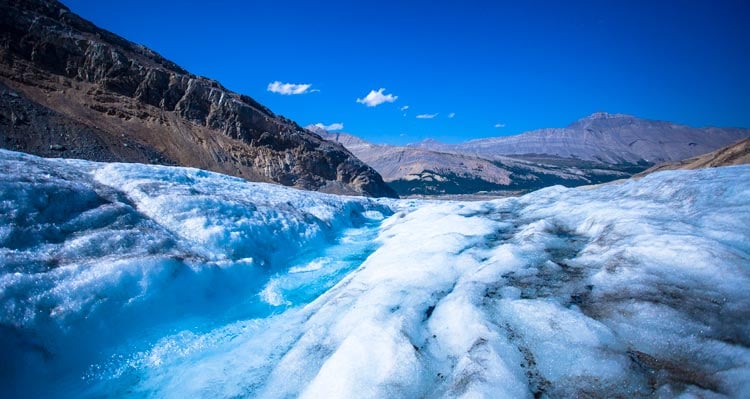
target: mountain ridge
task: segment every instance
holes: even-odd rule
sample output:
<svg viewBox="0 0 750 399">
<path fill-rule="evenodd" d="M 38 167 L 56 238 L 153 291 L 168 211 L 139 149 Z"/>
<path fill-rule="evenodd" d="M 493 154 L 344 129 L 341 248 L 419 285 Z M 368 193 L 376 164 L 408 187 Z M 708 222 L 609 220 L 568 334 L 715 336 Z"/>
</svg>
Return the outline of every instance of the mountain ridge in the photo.
<svg viewBox="0 0 750 399">
<path fill-rule="evenodd" d="M 491 192 L 504 195 L 542 188 L 554 184 L 573 186 L 604 182 L 627 177 L 646 168 L 639 165 L 625 165 L 607 166 L 603 164 L 578 160 L 573 161 L 556 157 L 526 158 L 518 156 L 489 156 L 448 150 L 374 144 L 355 136 L 341 132 L 329 132 L 313 126 L 307 126 L 328 139 L 339 142 L 378 171 L 386 182 L 401 196 L 420 195 L 459 195 Z"/>
<path fill-rule="evenodd" d="M 571 186 L 603 183 L 628 177 L 658 163 L 652 160 L 669 159 L 681 160 L 699 151 L 701 155 L 744 136 L 750 137 L 750 129 L 709 127 L 699 129 L 666 121 L 649 120 L 630 115 L 598 112 L 574 121 L 564 128 L 544 128 L 512 136 L 470 140 L 460 144 L 445 144 L 430 138 L 404 146 L 396 146 L 370 143 L 356 136 L 341 132 L 330 133 L 318 127 L 307 126 L 329 140 L 339 142 L 379 172 L 387 183 L 401 195 L 440 195 L 521 192 L 556 184 Z M 548 141 L 553 145 L 545 146 Z"/>
<path fill-rule="evenodd" d="M 646 119 L 626 114 L 612 114 L 604 112 L 597 112 L 573 122 L 562 128 L 545 128 L 524 132 L 517 135 L 476 139 L 456 144 L 437 143 L 433 141 L 424 141 L 410 145 L 414 147 L 460 152 L 475 153 L 486 156 L 503 155 L 543 154 L 615 164 L 646 162 L 653 164 L 670 161 L 676 161 L 709 152 L 744 138 L 750 137 L 750 128 L 726 128 L 710 127 L 696 128 L 670 122 Z"/>
<path fill-rule="evenodd" d="M 216 81 L 192 74 L 151 50 L 98 27 L 71 12 L 67 7 L 56 1 L 22 0 L 2 0 L 0 4 L 0 38 L 4 44 L 0 50 L 0 82 L 7 87 L 0 118 L 3 136 L 0 146 L 44 156 L 84 156 L 92 160 L 162 163 L 196 167 L 241 177 L 255 181 L 267 181 L 307 189 L 346 194 L 385 196 L 395 195 L 374 170 L 357 159 L 342 146 L 328 142 L 286 118 L 279 116 L 248 96 L 229 91 Z M 82 143 L 96 142 L 97 146 L 79 148 Z M 84 137 L 78 133 L 83 127 L 88 131 Z M 25 102 L 21 108 L 13 108 L 20 102 Z"/>
</svg>

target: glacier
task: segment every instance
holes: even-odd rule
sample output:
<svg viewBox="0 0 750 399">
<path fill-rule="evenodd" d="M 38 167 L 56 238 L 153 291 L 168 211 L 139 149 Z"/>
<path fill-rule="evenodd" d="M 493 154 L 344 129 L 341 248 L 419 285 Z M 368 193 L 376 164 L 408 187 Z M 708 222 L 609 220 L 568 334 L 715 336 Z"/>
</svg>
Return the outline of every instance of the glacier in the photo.
<svg viewBox="0 0 750 399">
<path fill-rule="evenodd" d="M 750 166 L 663 172 L 606 186 L 571 189 L 555 186 L 515 198 L 475 202 L 372 199 L 329 195 L 246 181 L 196 169 L 41 158 L 0 149 L 0 351 L 0 397 L 262 397 L 374 397 L 518 398 L 547 397 L 750 397 Z"/>
</svg>

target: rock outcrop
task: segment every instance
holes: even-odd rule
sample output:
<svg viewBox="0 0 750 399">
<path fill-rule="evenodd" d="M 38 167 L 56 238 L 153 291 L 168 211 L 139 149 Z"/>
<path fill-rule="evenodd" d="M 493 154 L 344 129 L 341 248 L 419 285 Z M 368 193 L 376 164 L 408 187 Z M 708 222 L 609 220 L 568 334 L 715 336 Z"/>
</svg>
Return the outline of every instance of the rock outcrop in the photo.
<svg viewBox="0 0 750 399">
<path fill-rule="evenodd" d="M 121 161 L 172 164 L 202 168 L 258 181 L 275 182 L 300 188 L 339 193 L 390 197 L 395 194 L 374 170 L 356 158 L 342 146 L 328 141 L 283 117 L 276 115 L 250 97 L 231 92 L 214 80 L 193 75 L 147 48 L 130 42 L 81 18 L 56 1 L 32 0 L 0 0 L 0 119 L 0 147 L 46 156 L 73 157 L 102 161 Z"/>
</svg>

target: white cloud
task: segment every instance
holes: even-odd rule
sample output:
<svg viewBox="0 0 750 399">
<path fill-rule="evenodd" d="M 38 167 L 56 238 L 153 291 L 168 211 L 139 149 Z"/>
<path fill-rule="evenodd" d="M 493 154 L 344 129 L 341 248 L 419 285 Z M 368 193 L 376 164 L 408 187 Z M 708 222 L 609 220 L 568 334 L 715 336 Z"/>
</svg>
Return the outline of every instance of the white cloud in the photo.
<svg viewBox="0 0 750 399">
<path fill-rule="evenodd" d="M 456 114 L 454 113 L 456 112 L 452 112 L 448 114 L 448 118 L 450 119 L 454 118 Z"/>
<path fill-rule="evenodd" d="M 283 83 L 279 81 L 275 81 L 268 84 L 267 89 L 268 91 L 284 95 L 296 95 L 310 93 L 320 91 L 316 89 L 310 91 L 311 84 L 305 84 Z"/>
<path fill-rule="evenodd" d="M 409 109 L 409 105 L 405 105 L 399 109 L 402 111 L 405 111 Z"/>
<path fill-rule="evenodd" d="M 432 119 L 434 118 L 439 114 L 437 113 L 433 114 L 422 114 L 416 115 L 416 118 L 419 119 Z"/>
<path fill-rule="evenodd" d="M 502 128 L 506 127 L 506 124 L 502 123 L 497 123 L 493 126 L 496 128 Z"/>
<path fill-rule="evenodd" d="M 344 129 L 344 124 L 342 123 L 333 123 L 329 125 L 326 125 L 322 123 L 317 123 L 312 126 L 328 131 L 333 131 L 340 130 Z"/>
<path fill-rule="evenodd" d="M 386 102 L 392 103 L 396 101 L 398 97 L 391 94 L 383 94 L 385 88 L 381 88 L 377 91 L 371 90 L 369 94 L 363 98 L 356 99 L 356 102 L 359 103 L 364 104 L 369 107 L 373 107 L 377 106 Z"/>
</svg>

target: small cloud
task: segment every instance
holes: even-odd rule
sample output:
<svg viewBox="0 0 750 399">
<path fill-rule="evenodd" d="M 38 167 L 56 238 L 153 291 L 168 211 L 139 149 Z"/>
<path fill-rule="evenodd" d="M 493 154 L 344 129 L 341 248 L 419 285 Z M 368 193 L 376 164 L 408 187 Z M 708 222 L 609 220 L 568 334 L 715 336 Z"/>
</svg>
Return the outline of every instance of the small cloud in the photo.
<svg viewBox="0 0 750 399">
<path fill-rule="evenodd" d="M 396 101 L 398 97 L 391 94 L 383 94 L 385 88 L 380 88 L 378 91 L 372 90 L 364 98 L 360 98 L 356 99 L 357 104 L 358 103 L 364 104 L 369 107 L 374 107 L 387 102 L 392 103 Z"/>
<path fill-rule="evenodd" d="M 405 105 L 399 109 L 402 111 L 405 111 L 409 109 L 409 105 Z"/>
<path fill-rule="evenodd" d="M 448 118 L 450 119 L 454 118 L 456 114 L 454 113 L 456 112 L 452 112 L 448 114 Z"/>
<path fill-rule="evenodd" d="M 311 84 L 305 84 L 283 83 L 279 81 L 275 81 L 267 85 L 267 90 L 274 93 L 285 95 L 296 95 L 310 93 L 320 91 L 316 89 L 310 91 Z"/>
<path fill-rule="evenodd" d="M 434 118 L 439 114 L 437 113 L 433 114 L 422 114 L 416 115 L 416 118 L 419 119 L 432 119 Z"/>
<path fill-rule="evenodd" d="M 502 123 L 497 123 L 493 126 L 496 128 L 502 128 L 506 127 L 506 124 Z"/>
<path fill-rule="evenodd" d="M 344 124 L 342 123 L 333 123 L 329 125 L 326 125 L 322 123 L 317 123 L 313 125 L 317 128 L 322 129 L 328 131 L 333 131 L 340 130 L 344 129 Z"/>
</svg>

